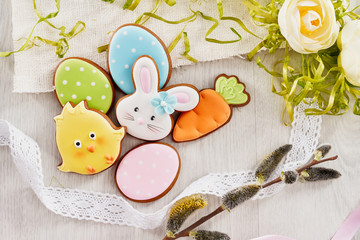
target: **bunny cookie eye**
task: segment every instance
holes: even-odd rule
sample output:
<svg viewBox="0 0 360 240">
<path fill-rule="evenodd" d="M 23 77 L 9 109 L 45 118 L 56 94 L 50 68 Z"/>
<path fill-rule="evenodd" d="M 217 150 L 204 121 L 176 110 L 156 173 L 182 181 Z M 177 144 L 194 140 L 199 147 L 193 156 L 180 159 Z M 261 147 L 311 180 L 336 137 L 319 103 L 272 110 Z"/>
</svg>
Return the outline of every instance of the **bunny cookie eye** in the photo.
<svg viewBox="0 0 360 240">
<path fill-rule="evenodd" d="M 136 106 L 134 109 L 135 112 L 138 112 L 139 110 L 138 106 L 137 108 Z"/>
<path fill-rule="evenodd" d="M 151 118 L 150 118 L 152 121 L 155 120 L 155 116 L 151 116 Z"/>
<path fill-rule="evenodd" d="M 95 140 L 96 138 L 96 134 L 93 132 L 91 132 L 89 133 L 89 137 L 91 140 Z"/>
<path fill-rule="evenodd" d="M 81 148 L 81 144 L 82 145 L 80 140 L 75 140 L 74 142 L 74 146 L 77 148 Z"/>
</svg>

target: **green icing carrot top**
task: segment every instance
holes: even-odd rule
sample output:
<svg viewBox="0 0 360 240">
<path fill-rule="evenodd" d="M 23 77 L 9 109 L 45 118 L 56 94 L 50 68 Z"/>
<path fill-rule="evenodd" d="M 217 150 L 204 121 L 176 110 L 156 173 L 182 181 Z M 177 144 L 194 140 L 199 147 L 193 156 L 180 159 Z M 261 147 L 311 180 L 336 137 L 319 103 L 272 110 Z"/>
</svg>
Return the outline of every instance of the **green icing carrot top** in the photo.
<svg viewBox="0 0 360 240">
<path fill-rule="evenodd" d="M 228 104 L 236 105 L 240 105 L 246 103 L 249 99 L 249 95 L 244 91 L 245 89 L 245 85 L 239 82 L 239 80 L 234 76 L 227 77 L 223 75 L 220 75 L 215 81 L 215 91 L 219 93 L 225 100 Z"/>
</svg>

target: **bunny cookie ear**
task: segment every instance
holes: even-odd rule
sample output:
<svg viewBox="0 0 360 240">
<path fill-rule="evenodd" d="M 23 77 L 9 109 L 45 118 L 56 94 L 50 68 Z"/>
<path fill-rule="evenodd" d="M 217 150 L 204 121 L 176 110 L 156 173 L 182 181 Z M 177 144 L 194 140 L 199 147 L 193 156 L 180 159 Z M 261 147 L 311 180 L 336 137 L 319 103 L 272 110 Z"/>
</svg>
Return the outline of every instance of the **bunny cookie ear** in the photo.
<svg viewBox="0 0 360 240">
<path fill-rule="evenodd" d="M 199 101 L 199 94 L 198 90 L 194 87 L 190 85 L 180 85 L 173 87 L 167 90 L 168 94 L 176 97 L 177 98 L 177 102 L 174 108 L 177 111 L 183 112 L 192 110 L 194 108 L 198 105 Z"/>
<path fill-rule="evenodd" d="M 158 92 L 159 86 L 159 75 L 157 66 L 155 62 L 151 57 L 147 56 L 140 56 L 135 62 L 133 66 L 132 72 L 132 76 L 135 88 L 135 92 L 137 93 L 148 94 L 153 94 Z"/>
</svg>

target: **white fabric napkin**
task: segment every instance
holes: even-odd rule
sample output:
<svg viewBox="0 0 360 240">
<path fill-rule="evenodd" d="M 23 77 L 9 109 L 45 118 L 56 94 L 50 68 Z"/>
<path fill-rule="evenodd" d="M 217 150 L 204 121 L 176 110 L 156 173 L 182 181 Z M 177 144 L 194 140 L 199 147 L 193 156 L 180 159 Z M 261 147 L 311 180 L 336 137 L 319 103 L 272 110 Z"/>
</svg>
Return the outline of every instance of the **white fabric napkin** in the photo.
<svg viewBox="0 0 360 240">
<path fill-rule="evenodd" d="M 68 31 L 80 20 L 86 23 L 86 30 L 69 41 L 70 48 L 65 57 L 82 57 L 90 59 L 106 69 L 106 53 L 97 53 L 97 47 L 108 44 L 111 36 L 110 31 L 114 31 L 120 26 L 127 23 L 133 23 L 140 14 L 151 10 L 155 4 L 155 0 L 142 0 L 134 12 L 121 9 L 126 0 L 116 1 L 112 4 L 97 0 L 61 0 L 60 7 L 60 14 L 49 22 L 57 26 L 66 26 Z M 242 41 L 230 44 L 218 44 L 205 41 L 205 34 L 214 23 L 204 20 L 199 16 L 194 22 L 188 24 L 185 30 L 188 34 L 191 49 L 190 55 L 200 61 L 207 61 L 224 58 L 249 52 L 260 40 L 247 33 L 232 21 L 221 21 L 219 27 L 208 37 L 224 40 L 237 39 L 230 27 L 235 28 L 242 36 Z M 53 77 L 54 69 L 61 60 L 55 53 L 55 47 L 40 43 L 41 47 L 33 47 L 32 49 L 15 54 L 14 81 L 14 92 L 47 92 L 53 90 Z M 17 50 L 23 43 L 38 19 L 35 13 L 32 0 L 17 1 L 13 0 L 12 5 L 14 50 Z M 206 15 L 218 18 L 218 8 L 215 0 L 193 2 L 189 0 L 178 0 L 176 5 L 172 7 L 162 4 L 157 14 L 169 20 L 178 20 L 192 14 L 189 9 L 190 2 L 193 9 L 202 11 Z M 251 22 L 247 9 L 240 1 L 234 0 L 223 1 L 224 16 L 237 16 L 252 30 L 261 36 L 265 34 L 264 29 L 260 30 Z M 168 46 L 181 31 L 185 24 L 167 24 L 151 18 L 145 25 L 158 35 Z M 33 35 L 55 40 L 59 39 L 58 32 L 44 24 L 40 22 Z M 184 42 L 181 40 L 171 54 L 174 67 L 193 63 L 180 56 L 184 51 Z M 35 0 L 39 11 L 44 16 L 51 12 L 56 12 L 55 0 Z M 2 51 L 7 51 L 11 49 L 0 49 Z"/>
</svg>

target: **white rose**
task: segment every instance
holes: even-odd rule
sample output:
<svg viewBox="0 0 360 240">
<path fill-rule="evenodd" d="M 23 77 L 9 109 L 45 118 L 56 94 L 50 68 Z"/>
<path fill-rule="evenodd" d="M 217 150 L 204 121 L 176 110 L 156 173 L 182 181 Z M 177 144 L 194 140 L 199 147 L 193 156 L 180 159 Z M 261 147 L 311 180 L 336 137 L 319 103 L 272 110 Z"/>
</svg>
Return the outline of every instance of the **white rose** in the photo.
<svg viewBox="0 0 360 240">
<path fill-rule="evenodd" d="M 347 23 L 342 30 L 339 37 L 338 41 L 338 45 L 341 51 L 338 59 L 338 63 L 344 70 L 346 79 L 352 84 L 356 86 L 360 86 L 360 54 L 359 56 L 360 50 L 360 20 L 355 20 Z"/>
<path fill-rule="evenodd" d="M 297 52 L 305 54 L 318 52 L 319 50 L 328 48 L 334 44 L 337 38 L 339 30 L 339 26 L 336 21 L 335 11 L 331 0 L 286 0 L 280 10 L 278 17 L 278 22 L 281 32 L 293 50 Z"/>
</svg>

